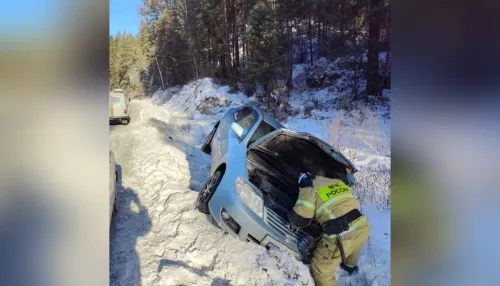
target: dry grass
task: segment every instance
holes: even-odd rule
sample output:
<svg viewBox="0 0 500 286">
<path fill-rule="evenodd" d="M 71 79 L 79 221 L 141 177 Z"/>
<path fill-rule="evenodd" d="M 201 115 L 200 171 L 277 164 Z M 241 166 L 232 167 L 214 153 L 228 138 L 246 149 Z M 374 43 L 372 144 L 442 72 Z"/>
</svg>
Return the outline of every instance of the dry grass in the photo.
<svg viewBox="0 0 500 286">
<path fill-rule="evenodd" d="M 363 108 L 354 113 L 339 111 L 335 117 L 331 119 L 325 130 L 328 141 L 344 153 L 359 170 L 355 175 L 357 181 L 357 185 L 353 187 L 353 192 L 359 200 L 362 205 L 367 204 L 372 204 L 383 210 L 390 210 L 391 206 L 391 188 L 390 159 L 385 157 L 390 156 L 390 147 L 384 142 L 390 142 L 390 137 L 388 125 L 380 118 L 376 112 L 368 108 Z M 390 284 L 390 279 L 385 275 L 377 275 L 369 280 L 367 285 L 379 285 L 380 282 Z M 369 260 L 370 259 L 373 266 L 377 267 L 377 255 L 374 251 L 371 238 L 367 242 Z M 371 154 L 379 156 L 376 164 L 366 164 Z"/>
<path fill-rule="evenodd" d="M 266 103 L 259 100 L 253 100 L 248 102 L 251 104 L 255 105 L 264 112 L 265 112 L 271 115 L 277 120 L 280 122 L 284 122 L 287 121 L 288 117 L 291 116 L 295 116 L 299 114 L 301 109 L 297 108 L 293 108 L 286 100 L 280 100 L 280 102 L 276 108 L 268 108 Z"/>
<path fill-rule="evenodd" d="M 220 98 L 216 97 L 210 97 L 203 99 L 203 100 L 201 105 L 197 107 L 197 109 L 201 114 L 208 115 L 213 115 L 217 114 L 213 111 L 214 108 L 219 107 L 228 107 L 231 103 L 227 100 L 222 101 Z"/>
<path fill-rule="evenodd" d="M 381 119 L 378 114 L 370 109 L 366 108 L 357 112 L 349 113 L 339 111 L 336 117 L 331 119 L 325 131 L 329 142 L 345 154 L 348 158 L 360 170 L 356 174 L 357 184 L 353 189 L 361 203 L 372 203 L 382 209 L 390 209 L 391 199 L 390 160 L 390 147 L 385 142 L 389 141 L 389 132 L 387 124 L 382 124 Z M 367 164 L 369 160 L 373 160 L 371 154 L 378 156 L 378 162 Z M 387 140 L 380 140 L 381 137 Z"/>
</svg>

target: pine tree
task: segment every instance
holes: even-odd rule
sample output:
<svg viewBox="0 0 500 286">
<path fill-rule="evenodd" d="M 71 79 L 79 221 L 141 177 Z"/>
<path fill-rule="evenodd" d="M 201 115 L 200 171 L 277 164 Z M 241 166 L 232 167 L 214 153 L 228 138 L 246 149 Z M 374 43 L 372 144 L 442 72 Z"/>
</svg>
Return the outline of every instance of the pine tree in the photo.
<svg viewBox="0 0 500 286">
<path fill-rule="evenodd" d="M 315 64 L 317 58 L 326 57 L 332 60 L 339 58 L 348 63 L 343 66 L 353 71 L 355 86 L 351 89 L 358 100 L 369 94 L 379 94 L 382 87 L 390 82 L 390 70 L 388 65 L 381 66 L 383 75 L 379 75 L 379 45 L 389 45 L 379 41 L 380 30 L 389 37 L 390 32 L 383 7 L 388 5 L 390 0 L 143 0 L 143 6 L 139 11 L 143 18 L 139 34 L 135 36 L 121 33 L 110 37 L 110 88 L 144 89 L 148 94 L 162 87 L 180 84 L 202 77 L 213 77 L 229 84 L 243 82 L 252 91 L 257 86 L 263 86 L 269 102 L 271 93 L 282 85 L 292 89 L 292 66 L 297 63 Z M 364 77 L 368 82 L 365 94 L 359 85 Z M 368 62 L 366 66 L 363 59 L 368 51 Z M 280 99 L 276 94 L 273 102 L 278 103 Z M 384 63 L 389 61 L 389 52 Z"/>
<path fill-rule="evenodd" d="M 271 103 L 271 91 L 273 88 L 272 84 L 280 77 L 280 72 L 283 67 L 280 54 L 278 52 L 279 45 L 278 38 L 279 33 L 277 27 L 275 12 L 269 3 L 265 2 L 258 2 L 250 12 L 248 23 L 251 28 L 247 31 L 247 40 L 249 55 L 247 62 L 246 73 L 246 82 L 251 83 L 261 83 L 266 93 L 268 105 Z"/>
<path fill-rule="evenodd" d="M 379 68 L 379 48 L 380 28 L 382 12 L 383 5 L 382 7 L 383 0 L 370 0 L 369 34 L 368 45 L 368 53 L 367 76 L 367 80 L 366 93 L 369 95 L 380 95 L 382 86 L 380 81 Z"/>
</svg>

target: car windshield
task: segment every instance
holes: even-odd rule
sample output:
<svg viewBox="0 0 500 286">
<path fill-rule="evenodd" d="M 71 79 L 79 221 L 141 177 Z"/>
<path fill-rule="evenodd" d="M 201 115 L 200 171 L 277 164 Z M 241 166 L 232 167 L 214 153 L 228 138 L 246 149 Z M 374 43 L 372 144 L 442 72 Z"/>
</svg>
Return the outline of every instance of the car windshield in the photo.
<svg viewBox="0 0 500 286">
<path fill-rule="evenodd" d="M 250 130 L 254 125 L 257 120 L 257 119 L 254 113 L 251 113 L 239 121 L 238 122 L 238 123 L 243 129 Z M 245 137 L 246 137 L 245 135 L 242 139 Z"/>
<path fill-rule="evenodd" d="M 120 102 L 120 98 L 118 97 L 110 97 L 110 102 L 114 102 L 119 103 Z"/>
<path fill-rule="evenodd" d="M 264 121 L 263 120 L 253 135 L 250 141 L 249 140 L 249 145 L 266 135 L 276 130 L 276 128 L 275 128 L 266 122 Z"/>
</svg>

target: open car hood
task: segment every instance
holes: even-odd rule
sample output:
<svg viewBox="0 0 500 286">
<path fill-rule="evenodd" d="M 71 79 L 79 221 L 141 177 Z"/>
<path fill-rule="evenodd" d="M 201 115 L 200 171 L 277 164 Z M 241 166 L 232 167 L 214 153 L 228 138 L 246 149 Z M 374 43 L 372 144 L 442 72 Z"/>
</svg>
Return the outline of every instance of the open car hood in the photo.
<svg viewBox="0 0 500 286">
<path fill-rule="evenodd" d="M 294 170 L 295 174 L 290 175 L 296 175 L 300 172 L 308 171 L 321 176 L 332 178 L 336 178 L 340 175 L 347 177 L 349 185 L 353 185 L 356 183 L 353 174 L 358 171 L 350 161 L 336 148 L 309 133 L 297 132 L 282 128 L 270 133 L 251 144 L 249 148 L 263 152 L 273 157 L 281 164 L 285 164 L 289 170 Z"/>
</svg>

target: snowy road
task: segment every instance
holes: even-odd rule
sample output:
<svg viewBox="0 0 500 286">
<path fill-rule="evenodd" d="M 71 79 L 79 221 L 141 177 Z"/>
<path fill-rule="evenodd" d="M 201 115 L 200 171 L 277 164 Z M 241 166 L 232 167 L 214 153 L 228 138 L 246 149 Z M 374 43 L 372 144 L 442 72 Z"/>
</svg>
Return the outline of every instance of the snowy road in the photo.
<svg viewBox="0 0 500 286">
<path fill-rule="evenodd" d="M 210 223 L 207 217 L 193 208 L 199 186 L 209 175 L 210 158 L 194 146 L 201 143 L 205 135 L 202 127 L 206 128 L 210 121 L 194 120 L 190 114 L 173 112 L 168 106 L 156 106 L 148 100 L 130 102 L 132 122 L 126 126 L 112 126 L 110 136 L 110 147 L 115 152 L 116 160 L 122 172 L 120 182 L 121 188 L 117 195 L 118 210 L 112 222 L 110 244 L 110 277 L 111 285 L 282 285 L 286 284 L 307 285 L 314 285 L 307 267 L 284 253 L 270 253 L 262 247 L 239 240 L 223 232 Z"/>
</svg>

